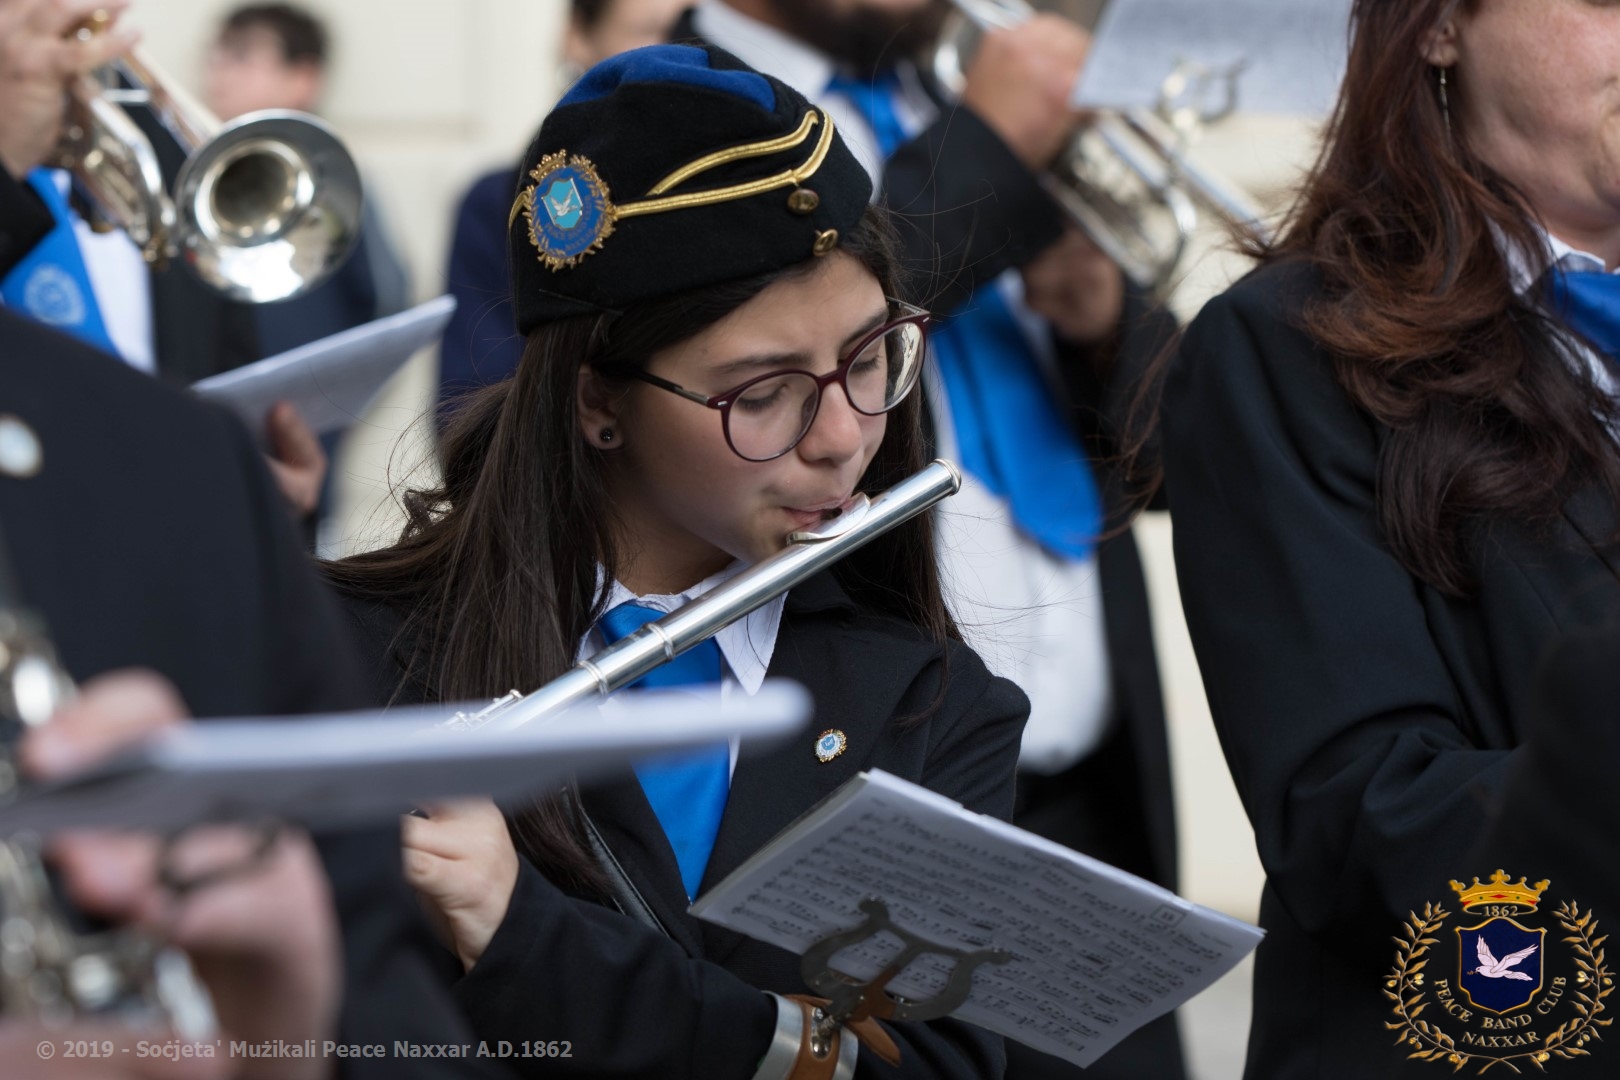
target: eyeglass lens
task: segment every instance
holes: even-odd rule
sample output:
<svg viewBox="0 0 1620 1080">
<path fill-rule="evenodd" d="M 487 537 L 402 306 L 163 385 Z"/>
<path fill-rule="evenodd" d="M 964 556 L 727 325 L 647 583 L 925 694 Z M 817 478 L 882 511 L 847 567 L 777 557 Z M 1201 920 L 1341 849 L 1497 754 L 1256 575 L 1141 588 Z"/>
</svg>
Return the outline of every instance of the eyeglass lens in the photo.
<svg viewBox="0 0 1620 1080">
<path fill-rule="evenodd" d="M 727 419 L 732 445 L 741 456 L 753 460 L 768 460 L 786 453 L 802 439 L 815 420 L 821 388 L 815 378 L 799 371 L 770 376 L 747 386 L 732 402 Z M 895 407 L 915 384 L 923 359 L 924 330 L 916 323 L 902 323 L 871 339 L 845 364 L 843 381 L 851 407 L 866 415 L 880 415 Z"/>
</svg>

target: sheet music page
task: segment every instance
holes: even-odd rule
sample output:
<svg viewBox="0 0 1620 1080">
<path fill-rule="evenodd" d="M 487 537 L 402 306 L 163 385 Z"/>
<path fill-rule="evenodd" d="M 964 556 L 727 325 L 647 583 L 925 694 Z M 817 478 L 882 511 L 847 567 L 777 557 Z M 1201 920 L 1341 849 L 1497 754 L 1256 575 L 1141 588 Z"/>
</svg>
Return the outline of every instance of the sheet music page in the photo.
<svg viewBox="0 0 1620 1080">
<path fill-rule="evenodd" d="M 863 773 L 777 838 L 692 906 L 693 915 L 800 954 L 825 937 L 863 922 L 857 905 L 868 896 L 883 899 L 897 925 L 934 943 L 967 950 L 997 947 L 1010 955 L 1010 962 L 976 968 L 970 1000 L 955 1016 L 1084 1067 L 1094 1062 L 1132 1031 L 1190 999 L 1222 976 L 1257 945 L 1263 933 L 1253 926 L 1183 900 L 1157 886 L 884 773 Z M 944 987 L 950 961 L 926 956 L 896 978 L 889 990 L 915 1001 L 932 997 Z M 900 945 L 891 935 L 887 942 L 861 944 L 835 956 L 833 967 L 860 980 L 876 975 Z"/>
<path fill-rule="evenodd" d="M 345 429 L 366 413 L 389 379 L 418 351 L 439 341 L 457 304 L 453 296 L 444 295 L 409 309 L 195 383 L 193 391 L 236 412 L 256 435 L 262 436 L 267 411 L 279 400 L 290 400 L 318 436 Z"/>
<path fill-rule="evenodd" d="M 1246 64 L 1238 80 L 1238 112 L 1325 118 L 1334 105 L 1346 65 L 1351 0 L 1111 0 L 1097 26 L 1093 49 L 1072 95 L 1076 106 L 1120 108 L 1156 106 L 1165 79 L 1182 59 L 1223 70 L 1240 61 Z"/>
</svg>

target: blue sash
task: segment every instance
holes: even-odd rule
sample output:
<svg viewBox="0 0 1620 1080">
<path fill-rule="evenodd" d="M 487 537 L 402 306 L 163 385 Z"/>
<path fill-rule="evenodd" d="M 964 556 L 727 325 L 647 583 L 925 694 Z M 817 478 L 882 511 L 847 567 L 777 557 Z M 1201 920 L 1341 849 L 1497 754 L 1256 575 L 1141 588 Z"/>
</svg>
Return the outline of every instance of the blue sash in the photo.
<svg viewBox="0 0 1620 1080">
<path fill-rule="evenodd" d="M 945 386 L 961 466 L 1007 503 L 1018 527 L 1052 553 L 1079 561 L 1091 556 L 1104 519 L 1101 499 L 1085 450 L 1053 398 L 1053 391 L 1015 314 L 993 280 L 979 286 L 962 309 L 930 335 L 931 352 Z M 890 157 L 907 138 L 893 100 L 901 88 L 897 76 L 890 70 L 867 81 L 835 75 L 826 90 L 849 98 L 871 127 L 885 158 Z"/>
<path fill-rule="evenodd" d="M 116 356 L 118 352 L 104 323 L 74 229 L 74 215 L 51 170 L 35 167 L 26 178 L 28 183 L 40 196 L 57 224 L 0 282 L 0 298 L 5 305 Z"/>
</svg>

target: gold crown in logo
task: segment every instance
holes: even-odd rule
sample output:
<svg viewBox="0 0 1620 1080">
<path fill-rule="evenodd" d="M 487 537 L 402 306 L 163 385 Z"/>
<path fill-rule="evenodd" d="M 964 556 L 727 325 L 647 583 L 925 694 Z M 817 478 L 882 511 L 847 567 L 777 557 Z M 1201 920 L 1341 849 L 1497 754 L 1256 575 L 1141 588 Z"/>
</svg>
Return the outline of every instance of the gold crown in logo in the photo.
<svg viewBox="0 0 1620 1080">
<path fill-rule="evenodd" d="M 1472 887 L 1465 886 L 1460 882 L 1453 880 L 1449 885 L 1462 897 L 1462 907 L 1466 911 L 1478 906 L 1489 905 L 1514 905 L 1534 909 L 1539 902 L 1541 895 L 1550 885 L 1550 881 L 1543 880 L 1531 887 L 1523 876 L 1517 883 L 1510 883 L 1506 871 L 1499 869 L 1491 877 L 1488 883 L 1482 884 L 1476 876 Z"/>
</svg>

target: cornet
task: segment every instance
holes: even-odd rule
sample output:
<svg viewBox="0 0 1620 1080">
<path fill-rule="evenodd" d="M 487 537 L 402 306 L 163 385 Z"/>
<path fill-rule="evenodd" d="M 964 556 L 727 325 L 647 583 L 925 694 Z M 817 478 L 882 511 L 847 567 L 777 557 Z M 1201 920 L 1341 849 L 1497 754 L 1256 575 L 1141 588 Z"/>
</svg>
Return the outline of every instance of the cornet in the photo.
<svg viewBox="0 0 1620 1080">
<path fill-rule="evenodd" d="M 120 1020 L 137 1027 L 171 1031 L 181 1039 L 203 1039 L 216 1029 L 212 1001 L 184 954 L 141 931 L 125 928 L 91 929 L 60 902 L 34 839 L 14 836 L 0 839 L 0 1017 L 24 1017 L 52 1027 L 89 1017 Z M 38 619 L 15 602 L 4 554 L 0 550 L 0 803 L 14 797 L 19 779 L 13 750 L 26 729 L 43 724 L 74 689 Z"/>
<path fill-rule="evenodd" d="M 1159 292 L 1169 285 L 1204 212 L 1251 241 L 1263 242 L 1270 234 L 1255 203 L 1222 180 L 1195 165 L 1186 149 L 1202 130 L 1234 112 L 1239 68 L 1218 72 L 1183 63 L 1167 76 L 1157 108 L 1102 112 L 1081 128 L 1044 178 L 1048 190 L 1081 229 L 1139 287 Z M 956 10 L 946 22 L 933 57 L 933 73 L 947 89 L 959 94 L 965 83 L 966 60 L 977 32 L 1015 27 L 1035 14 L 1025 0 L 950 0 Z M 1202 103 L 1211 91 L 1225 91 L 1211 107 Z"/>
<path fill-rule="evenodd" d="M 82 76 L 69 87 L 69 116 L 51 164 L 74 172 L 97 205 L 98 225 L 124 229 L 149 262 L 159 265 L 179 256 L 204 282 L 231 299 L 259 303 L 291 298 L 319 284 L 342 264 L 358 237 L 361 218 L 361 187 L 355 162 L 330 129 L 315 117 L 291 111 L 266 110 L 223 124 L 137 53 L 111 64 L 98 77 Z M 166 187 L 151 143 L 123 109 L 122 104 L 147 104 L 187 156 L 171 193 Z M 110 20 L 103 12 L 78 31 L 82 37 L 100 32 Z"/>
</svg>

